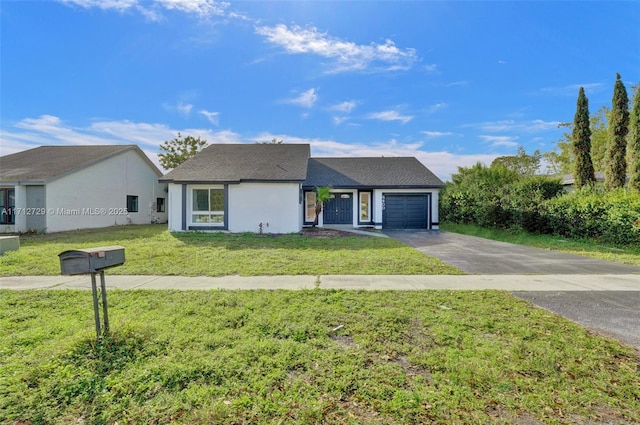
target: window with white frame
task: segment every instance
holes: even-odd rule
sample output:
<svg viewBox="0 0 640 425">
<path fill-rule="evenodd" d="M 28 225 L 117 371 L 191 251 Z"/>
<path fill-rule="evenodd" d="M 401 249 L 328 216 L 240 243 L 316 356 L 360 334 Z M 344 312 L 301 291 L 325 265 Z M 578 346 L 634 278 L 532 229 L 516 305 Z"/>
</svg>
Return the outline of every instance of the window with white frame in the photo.
<svg viewBox="0 0 640 425">
<path fill-rule="evenodd" d="M 224 190 L 221 188 L 193 188 L 191 193 L 192 197 L 192 202 L 191 221 L 195 224 L 224 225 Z"/>
<path fill-rule="evenodd" d="M 315 220 L 316 193 L 312 191 L 305 193 L 305 222 L 314 222 Z"/>
<path fill-rule="evenodd" d="M 371 192 L 360 192 L 359 197 L 360 197 L 359 202 L 360 207 L 359 210 L 359 220 L 362 222 L 366 222 L 371 221 Z"/>
</svg>

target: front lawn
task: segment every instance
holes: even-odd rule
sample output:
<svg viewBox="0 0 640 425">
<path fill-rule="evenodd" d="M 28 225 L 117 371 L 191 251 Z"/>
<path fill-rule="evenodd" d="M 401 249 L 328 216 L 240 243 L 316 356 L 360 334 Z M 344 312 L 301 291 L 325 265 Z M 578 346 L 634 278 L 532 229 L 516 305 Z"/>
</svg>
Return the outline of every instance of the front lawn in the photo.
<svg viewBox="0 0 640 425">
<path fill-rule="evenodd" d="M 169 233 L 164 225 L 145 225 L 141 226 L 126 226 L 39 235 L 24 235 L 20 237 L 20 249 L 0 255 L 0 276 L 33 275 L 60 275 L 58 254 L 66 250 L 111 245 L 125 246 L 126 263 L 122 266 L 110 269 L 108 274 L 149 275 L 213 276 L 236 275 L 246 276 L 261 275 L 382 274 L 461 274 L 459 270 L 436 259 L 425 255 L 390 238 L 354 236 L 328 237 L 310 237 L 298 234 L 274 235 L 203 233 Z"/>
<path fill-rule="evenodd" d="M 634 348 L 592 334 L 576 324 L 499 291 L 440 291 L 398 292 L 313 290 L 299 291 L 109 291 L 111 334 L 100 347 L 96 345 L 90 291 L 0 291 L 0 423 L 7 424 L 243 424 L 488 424 L 628 424 L 640 422 L 640 357 Z"/>
</svg>

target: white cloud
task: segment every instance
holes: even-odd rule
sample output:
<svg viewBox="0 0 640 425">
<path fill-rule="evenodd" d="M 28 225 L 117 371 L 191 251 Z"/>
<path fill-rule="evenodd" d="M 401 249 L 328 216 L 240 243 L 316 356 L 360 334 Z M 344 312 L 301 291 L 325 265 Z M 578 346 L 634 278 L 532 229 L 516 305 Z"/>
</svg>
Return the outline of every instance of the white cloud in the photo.
<svg viewBox="0 0 640 425">
<path fill-rule="evenodd" d="M 455 81 L 448 83 L 445 84 L 445 87 L 459 87 L 466 86 L 470 83 L 469 82 L 465 80 L 461 80 L 459 81 Z"/>
<path fill-rule="evenodd" d="M 283 102 L 297 105 L 303 107 L 310 108 L 314 105 L 318 98 L 318 95 L 316 94 L 316 90 L 313 88 L 301 93 L 296 97 L 289 99 L 287 99 Z"/>
<path fill-rule="evenodd" d="M 498 154 L 480 154 L 460 155 L 445 151 L 437 152 L 428 152 L 423 150 L 420 142 L 402 143 L 394 139 L 369 143 L 343 143 L 328 139 L 311 139 L 281 134 L 263 133 L 255 137 L 241 135 L 230 130 L 214 131 L 207 129 L 191 128 L 175 129 L 162 124 L 133 122 L 125 120 L 117 121 L 96 121 L 87 126 L 75 127 L 52 115 L 43 115 L 36 118 L 26 118 L 12 125 L 4 125 L 0 130 L 0 157 L 9 154 L 44 145 L 78 145 L 137 144 L 162 171 L 157 156 L 160 151 L 159 146 L 163 141 L 174 139 L 179 131 L 182 135 L 190 135 L 204 139 L 209 143 L 240 143 L 248 140 L 254 142 L 276 139 L 289 143 L 310 143 L 313 156 L 400 157 L 414 156 L 443 180 L 447 180 L 461 166 L 468 167 L 479 161 L 489 165 Z"/>
<path fill-rule="evenodd" d="M 479 162 L 489 165 L 499 154 L 476 154 L 460 155 L 445 151 L 433 152 L 423 151 L 421 143 L 402 143 L 394 139 L 367 144 L 361 143 L 344 143 L 329 139 L 304 138 L 282 134 L 263 133 L 257 137 L 248 140 L 260 141 L 276 139 L 282 140 L 286 143 L 307 143 L 311 145 L 312 156 L 319 157 L 335 157 L 340 156 L 363 157 L 415 157 L 444 181 L 450 180 L 452 174 L 457 172 L 459 167 L 469 167 Z"/>
<path fill-rule="evenodd" d="M 448 104 L 444 102 L 439 102 L 441 103 L 434 104 L 429 106 L 428 108 L 428 112 L 430 113 L 434 113 L 438 111 L 447 107 L 448 107 Z"/>
<path fill-rule="evenodd" d="M 423 134 L 430 138 L 435 138 L 447 136 L 452 136 L 453 134 L 452 132 L 448 132 L 430 131 L 422 131 Z"/>
<path fill-rule="evenodd" d="M 154 3 L 167 10 L 176 10 L 190 14 L 194 14 L 202 17 L 213 16 L 215 15 L 220 16 L 224 15 L 226 9 L 229 5 L 229 3 L 210 0 L 154 0 Z"/>
<path fill-rule="evenodd" d="M 547 87 L 540 89 L 540 92 L 544 94 L 562 96 L 574 96 L 577 98 L 580 86 L 582 87 L 587 91 L 592 91 L 596 92 L 603 88 L 603 83 L 585 83 L 583 84 L 572 84 L 564 86 L 559 86 Z"/>
<path fill-rule="evenodd" d="M 520 138 L 517 136 L 503 136 L 483 135 L 478 136 L 484 141 L 490 143 L 492 147 L 506 147 L 510 148 L 518 146 L 518 143 L 515 141 Z"/>
<path fill-rule="evenodd" d="M 339 125 L 349 120 L 349 117 L 344 116 L 340 117 L 334 116 L 333 119 L 333 121 L 335 125 Z"/>
<path fill-rule="evenodd" d="M 329 110 L 341 112 L 345 113 L 349 113 L 357 106 L 357 102 L 353 101 L 346 101 L 333 105 L 329 108 Z"/>
<path fill-rule="evenodd" d="M 402 115 L 398 112 L 393 110 L 389 110 L 387 111 L 377 112 L 369 114 L 368 117 L 369 119 L 373 119 L 385 121 L 399 121 L 405 124 L 413 119 L 414 117 L 410 115 Z"/>
<path fill-rule="evenodd" d="M 193 107 L 194 106 L 190 104 L 186 104 L 182 102 L 179 102 L 176 107 L 177 111 L 186 116 L 189 116 L 190 113 Z"/>
<path fill-rule="evenodd" d="M 142 14 L 150 20 L 155 21 L 162 19 L 161 10 L 178 11 L 189 14 L 195 15 L 201 18 L 205 18 L 213 16 L 224 16 L 230 3 L 211 0 L 58 0 L 67 5 L 76 5 L 87 9 L 94 8 L 98 8 L 102 10 L 114 10 L 122 13 L 131 10 L 136 10 Z M 236 13 L 229 16 L 235 17 Z"/>
<path fill-rule="evenodd" d="M 264 37 L 269 42 L 281 47 L 290 54 L 311 54 L 334 60 L 330 72 L 338 72 L 372 70 L 408 70 L 417 59 L 416 50 L 411 48 L 403 49 L 398 48 L 392 40 L 387 39 L 384 44 L 372 43 L 368 45 L 359 45 L 353 42 L 345 41 L 322 32 L 314 27 L 304 28 L 294 24 L 290 29 L 287 25 L 281 24 L 274 26 L 261 26 L 256 28 L 256 33 Z"/>
<path fill-rule="evenodd" d="M 524 121 L 508 120 L 492 121 L 469 125 L 467 126 L 476 127 L 485 132 L 522 132 L 533 133 L 546 131 L 556 129 L 560 123 L 559 121 L 546 121 L 538 119 L 534 119 L 536 120 Z"/>
<path fill-rule="evenodd" d="M 219 118 L 219 112 L 212 112 L 204 110 L 200 110 L 199 113 L 207 118 L 208 121 L 212 124 L 217 126 L 219 123 L 218 116 Z"/>
<path fill-rule="evenodd" d="M 430 74 L 440 74 L 440 72 L 437 64 L 426 64 L 424 68 L 425 71 Z"/>
<path fill-rule="evenodd" d="M 137 123 L 126 120 L 118 121 L 96 121 L 85 127 L 75 127 L 66 123 L 56 116 L 44 115 L 36 118 L 26 118 L 12 125 L 4 125 L 0 131 L 0 156 L 6 155 L 40 146 L 63 145 L 84 145 L 137 144 L 162 171 L 156 154 L 160 152 L 159 145 L 164 141 L 174 139 L 179 131 L 183 135 L 189 135 L 202 138 L 210 143 L 239 143 L 242 139 L 237 133 L 228 130 L 215 132 L 207 129 L 190 128 L 182 129 L 173 129 L 163 124 L 147 123 Z"/>
<path fill-rule="evenodd" d="M 61 0 L 62 3 L 69 5 L 76 5 L 87 9 L 92 8 L 98 8 L 104 10 L 114 10 L 122 12 L 135 7 L 139 4 L 139 0 Z"/>
<path fill-rule="evenodd" d="M 169 112 L 176 112 L 179 114 L 185 116 L 183 117 L 188 117 L 193 107 L 193 105 L 180 101 L 175 104 L 176 105 L 172 105 L 165 103 L 161 104 L 165 110 Z"/>
</svg>

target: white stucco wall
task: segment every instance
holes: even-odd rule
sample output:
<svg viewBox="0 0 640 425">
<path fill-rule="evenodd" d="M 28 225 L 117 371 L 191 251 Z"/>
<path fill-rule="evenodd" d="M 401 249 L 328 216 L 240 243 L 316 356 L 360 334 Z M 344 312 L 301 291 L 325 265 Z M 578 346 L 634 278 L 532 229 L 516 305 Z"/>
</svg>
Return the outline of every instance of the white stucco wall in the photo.
<svg viewBox="0 0 640 425">
<path fill-rule="evenodd" d="M 263 223 L 263 233 L 293 233 L 301 230 L 301 212 L 299 203 L 300 195 L 299 184 L 295 183 L 243 183 L 229 186 L 228 197 L 228 230 L 232 232 L 259 232 L 259 223 Z"/>
<path fill-rule="evenodd" d="M 164 190 L 165 185 L 157 182 L 159 177 L 144 159 L 136 151 L 126 151 L 120 154 L 48 183 L 46 189 L 47 225 L 46 231 L 51 232 L 129 224 L 151 224 L 153 216 L 160 222 L 167 222 L 167 213 L 155 212 L 156 198 L 167 198 L 167 194 Z M 138 196 L 138 212 L 126 212 L 128 194 Z M 165 212 L 170 205 L 165 201 Z"/>
</svg>

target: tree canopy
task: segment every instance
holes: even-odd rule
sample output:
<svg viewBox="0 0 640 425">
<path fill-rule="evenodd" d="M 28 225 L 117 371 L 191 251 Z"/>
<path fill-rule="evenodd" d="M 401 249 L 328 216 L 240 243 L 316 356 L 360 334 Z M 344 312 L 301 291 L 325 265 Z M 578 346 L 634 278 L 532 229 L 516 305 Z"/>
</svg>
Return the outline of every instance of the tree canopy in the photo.
<svg viewBox="0 0 640 425">
<path fill-rule="evenodd" d="M 500 165 L 522 176 L 530 176 L 536 174 L 540 167 L 540 163 L 542 155 L 538 149 L 532 155 L 528 155 L 523 146 L 518 146 L 517 155 L 496 157 L 490 166 L 493 167 Z"/>
<path fill-rule="evenodd" d="M 629 114 L 628 109 L 628 98 L 626 90 L 621 78 L 620 74 L 617 73 L 612 102 L 612 107 L 609 125 L 609 139 L 608 144 L 605 174 L 605 185 L 609 188 L 616 188 L 624 186 L 626 179 L 627 162 L 626 161 L 626 137 L 628 133 Z"/>
<path fill-rule="evenodd" d="M 195 155 L 207 146 L 207 141 L 200 139 L 200 137 L 195 138 L 189 135 L 183 138 L 179 131 L 177 137 L 169 141 L 164 142 L 159 146 L 163 153 L 158 154 L 159 160 L 162 167 L 169 170 L 176 167 Z"/>
<path fill-rule="evenodd" d="M 629 142 L 628 146 L 629 156 L 629 165 L 631 177 L 630 178 L 629 187 L 639 193 L 640 193 L 640 91 L 636 88 L 634 97 L 632 110 L 630 115 L 629 130 Z"/>
<path fill-rule="evenodd" d="M 573 129 L 572 133 L 573 151 L 575 158 L 574 172 L 575 186 L 580 188 L 586 185 L 592 185 L 595 181 L 595 176 L 594 169 L 591 157 L 591 134 L 589 117 L 588 100 L 585 94 L 583 87 L 580 87 L 578 97 Z"/>
<path fill-rule="evenodd" d="M 275 137 L 270 141 L 256 142 L 256 144 L 282 144 L 284 143 L 283 139 L 279 140 L 278 141 Z"/>
</svg>

